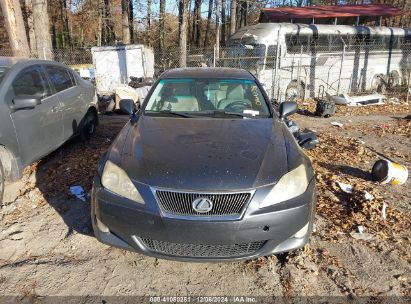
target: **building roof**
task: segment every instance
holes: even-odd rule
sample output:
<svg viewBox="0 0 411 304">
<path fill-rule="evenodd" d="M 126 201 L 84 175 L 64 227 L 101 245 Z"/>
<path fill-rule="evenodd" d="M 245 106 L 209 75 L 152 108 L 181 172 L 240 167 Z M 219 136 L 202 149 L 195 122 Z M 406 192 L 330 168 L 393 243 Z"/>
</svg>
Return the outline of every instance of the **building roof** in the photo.
<svg viewBox="0 0 411 304">
<path fill-rule="evenodd" d="M 288 19 L 303 19 L 312 18 L 319 19 L 324 18 L 353 17 L 366 16 L 371 17 L 382 16 L 389 17 L 403 15 L 404 13 L 402 10 L 390 5 L 382 4 L 367 4 L 365 5 L 340 5 L 336 6 L 332 5 L 320 6 L 292 7 L 266 8 L 261 10 L 261 17 L 263 16 L 270 21 L 287 18 Z"/>
<path fill-rule="evenodd" d="M 169 70 L 162 74 L 160 78 L 163 79 L 189 78 L 200 79 L 222 78 L 231 79 L 241 79 L 254 80 L 253 76 L 247 71 L 242 69 L 228 68 L 180 68 L 174 69 Z"/>
</svg>

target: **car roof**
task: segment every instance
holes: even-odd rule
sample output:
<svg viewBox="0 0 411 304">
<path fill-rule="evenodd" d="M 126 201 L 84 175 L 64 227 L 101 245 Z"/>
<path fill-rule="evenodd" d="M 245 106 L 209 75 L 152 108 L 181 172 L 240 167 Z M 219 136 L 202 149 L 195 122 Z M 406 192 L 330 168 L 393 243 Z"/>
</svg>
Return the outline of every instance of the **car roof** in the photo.
<svg viewBox="0 0 411 304">
<path fill-rule="evenodd" d="M 17 64 L 21 64 L 19 63 L 26 64 L 55 64 L 59 65 L 59 63 L 54 61 L 48 60 L 42 60 L 33 58 L 19 57 L 10 57 L 0 56 L 0 67 L 5 67 L 10 68 Z"/>
<path fill-rule="evenodd" d="M 241 79 L 254 80 L 253 75 L 249 72 L 243 69 L 227 68 L 180 68 L 176 69 L 171 69 L 165 72 L 161 75 L 160 79 L 169 79 L 184 78 L 205 79 L 203 78 L 211 79 L 215 78 L 232 79 Z"/>
</svg>

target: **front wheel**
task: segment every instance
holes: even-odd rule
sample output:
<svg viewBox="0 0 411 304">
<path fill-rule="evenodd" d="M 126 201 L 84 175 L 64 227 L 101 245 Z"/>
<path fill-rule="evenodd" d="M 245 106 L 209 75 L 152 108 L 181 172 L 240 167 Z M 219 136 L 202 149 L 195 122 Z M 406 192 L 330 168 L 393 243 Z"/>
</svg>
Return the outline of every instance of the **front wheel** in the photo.
<svg viewBox="0 0 411 304">
<path fill-rule="evenodd" d="M 97 114 L 92 111 L 88 111 L 84 119 L 83 125 L 82 125 L 80 133 L 80 137 L 82 141 L 87 141 L 95 134 L 98 123 L 98 119 Z"/>
</svg>

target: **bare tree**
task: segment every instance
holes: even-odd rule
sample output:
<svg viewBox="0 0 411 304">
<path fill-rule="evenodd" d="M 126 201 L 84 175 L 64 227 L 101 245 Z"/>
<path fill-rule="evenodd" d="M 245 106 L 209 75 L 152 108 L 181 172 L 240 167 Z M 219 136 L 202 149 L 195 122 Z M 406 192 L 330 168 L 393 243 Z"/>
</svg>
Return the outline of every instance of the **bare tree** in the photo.
<svg viewBox="0 0 411 304">
<path fill-rule="evenodd" d="M 47 7 L 47 0 L 32 0 L 33 14 L 33 21 L 35 34 L 36 38 L 37 51 L 39 58 L 49 59 L 53 59 L 52 45 L 51 40 L 49 23 L 49 19 Z"/>
<path fill-rule="evenodd" d="M 237 5 L 237 0 L 231 0 L 230 7 L 230 35 L 233 35 L 236 31 L 236 23 Z"/>
<path fill-rule="evenodd" d="M 159 50 L 161 54 L 164 50 L 164 44 L 165 26 L 165 14 L 166 4 L 166 0 L 160 0 L 160 11 L 159 30 Z"/>
<path fill-rule="evenodd" d="M 201 12 L 202 0 L 195 0 L 194 12 L 193 17 L 192 36 L 192 40 L 198 48 L 200 46 L 201 32 Z"/>
<path fill-rule="evenodd" d="M 129 25 L 130 39 L 130 43 L 134 43 L 134 6 L 133 1 L 135 0 L 128 0 L 129 6 Z"/>
<path fill-rule="evenodd" d="M 213 10 L 213 4 L 214 4 L 213 0 L 209 0 L 208 14 L 207 18 L 207 22 L 205 34 L 204 41 L 204 48 L 207 47 L 208 43 L 209 33 L 211 21 Z"/>
<path fill-rule="evenodd" d="M 179 0 L 181 4 L 181 20 L 179 37 L 179 54 L 180 52 L 179 65 L 181 67 L 186 67 L 187 61 L 187 22 L 188 0 Z"/>
<path fill-rule="evenodd" d="M 70 33 L 68 17 L 67 10 L 67 4 L 66 0 L 60 0 L 59 7 L 60 5 L 60 14 L 61 24 L 63 25 L 62 42 L 62 46 L 63 48 L 71 45 L 71 37 Z"/>
<path fill-rule="evenodd" d="M 102 37 L 102 42 L 107 45 L 112 44 L 115 42 L 116 38 L 114 28 L 113 19 L 110 10 L 110 0 L 103 0 L 103 7 L 102 5 L 103 11 L 103 16 Z"/>
<path fill-rule="evenodd" d="M 31 54 L 36 56 L 37 54 L 36 43 L 34 29 L 33 23 L 32 6 L 32 0 L 25 0 L 25 17 L 27 21 L 27 26 L 28 36 Z"/>
<path fill-rule="evenodd" d="M 129 8 L 130 10 L 129 2 L 133 1 L 131 0 L 121 0 L 122 18 L 122 40 L 124 44 L 130 44 L 131 42 L 130 26 L 129 21 L 129 14 L 130 16 Z"/>
<path fill-rule="evenodd" d="M 0 2 L 4 18 L 6 28 L 9 39 L 11 49 L 14 56 L 25 57 L 29 57 L 29 47 L 26 34 L 20 3 L 18 0 L 2 0 Z"/>
<path fill-rule="evenodd" d="M 220 1 L 222 0 L 216 0 L 216 42 L 215 47 L 216 59 L 219 59 L 220 49 Z"/>
<path fill-rule="evenodd" d="M 151 41 L 150 37 L 151 31 L 151 10 L 152 0 L 147 0 L 147 21 L 146 38 L 146 44 L 149 46 L 151 46 Z"/>
<path fill-rule="evenodd" d="M 225 46 L 226 36 L 226 8 L 227 4 L 226 0 L 222 0 L 221 15 L 221 21 L 222 25 L 221 32 L 221 45 Z"/>
</svg>

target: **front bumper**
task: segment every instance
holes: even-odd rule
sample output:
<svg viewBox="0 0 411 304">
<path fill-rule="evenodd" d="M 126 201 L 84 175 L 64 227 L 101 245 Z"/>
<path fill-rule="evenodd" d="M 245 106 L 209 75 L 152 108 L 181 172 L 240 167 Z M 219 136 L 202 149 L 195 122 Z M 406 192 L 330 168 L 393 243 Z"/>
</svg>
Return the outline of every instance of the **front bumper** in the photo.
<svg viewBox="0 0 411 304">
<path fill-rule="evenodd" d="M 261 209 L 258 208 L 259 201 L 263 199 L 265 191 L 269 191 L 270 187 L 258 189 L 251 200 L 245 212 L 240 220 L 190 220 L 170 218 L 163 215 L 159 208 L 155 197 L 147 185 L 138 185 L 138 189 L 145 201 L 145 206 L 120 197 L 106 190 L 101 186 L 99 178 L 95 177 L 93 186 L 91 215 L 95 235 L 98 240 L 109 245 L 141 253 L 158 258 L 188 261 L 232 261 L 248 259 L 275 254 L 301 248 L 308 242 L 312 230 L 315 206 L 315 181 L 311 181 L 306 192 L 297 198 L 272 206 Z M 190 246 L 192 252 L 203 246 L 220 248 L 237 244 L 257 243 L 261 245 L 254 251 L 232 256 L 193 256 L 176 254 L 155 249 L 147 245 L 146 240 L 151 240 L 174 247 L 179 245 Z M 299 231 L 308 224 L 307 232 L 298 238 L 292 237 Z"/>
</svg>

